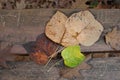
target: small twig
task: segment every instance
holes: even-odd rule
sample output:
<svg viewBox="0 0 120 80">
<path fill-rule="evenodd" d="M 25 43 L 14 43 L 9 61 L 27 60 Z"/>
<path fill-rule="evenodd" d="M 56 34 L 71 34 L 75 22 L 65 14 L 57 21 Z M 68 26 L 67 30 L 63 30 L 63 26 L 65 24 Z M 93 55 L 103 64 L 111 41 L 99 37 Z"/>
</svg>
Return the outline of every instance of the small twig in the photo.
<svg viewBox="0 0 120 80">
<path fill-rule="evenodd" d="M 50 58 L 44 67 L 46 68 L 47 66 L 50 62 L 54 56 L 54 55 L 58 49 L 58 47 L 53 54 L 48 58 Z"/>
<path fill-rule="evenodd" d="M 50 57 L 50 58 L 47 63 L 46 63 L 44 67 L 46 68 L 52 59 L 52 57 Z"/>
<path fill-rule="evenodd" d="M 49 57 L 53 57 L 52 58 L 64 49 L 65 47 L 60 48 L 62 49 L 57 48 L 57 50 Z"/>
<path fill-rule="evenodd" d="M 45 67 L 47 67 L 47 66 L 55 55 L 56 55 L 64 49 L 64 47 L 59 50 L 59 46 L 55 51 L 50 57 L 50 58 L 46 64 Z"/>
<path fill-rule="evenodd" d="M 48 73 L 55 65 L 56 65 L 62 61 L 64 60 L 62 59 L 58 61 L 47 70 Z"/>
</svg>

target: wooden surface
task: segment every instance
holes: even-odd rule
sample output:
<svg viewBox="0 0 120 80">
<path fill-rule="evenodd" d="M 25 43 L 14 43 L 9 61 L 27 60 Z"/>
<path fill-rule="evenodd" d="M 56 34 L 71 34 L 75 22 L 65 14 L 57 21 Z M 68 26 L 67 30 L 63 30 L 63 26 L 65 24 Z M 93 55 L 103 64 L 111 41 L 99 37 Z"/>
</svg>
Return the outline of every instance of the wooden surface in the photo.
<svg viewBox="0 0 120 80">
<path fill-rule="evenodd" d="M 44 32 L 45 26 L 48 21 L 57 10 L 59 10 L 66 14 L 69 17 L 72 13 L 80 11 L 80 9 L 38 9 L 36 10 L 0 10 L 0 42 L 2 47 L 0 48 L 4 48 L 8 45 L 13 44 L 24 44 L 30 41 L 35 41 L 38 35 L 39 35 Z M 113 29 L 113 27 L 118 26 L 119 26 L 120 29 L 120 10 L 118 9 L 107 9 L 103 10 L 90 10 L 97 20 L 104 26 L 104 30 L 101 37 L 94 45 L 89 47 L 81 46 L 81 50 L 84 52 L 95 51 L 115 51 L 108 45 L 106 45 L 104 38 L 105 34 Z"/>
<path fill-rule="evenodd" d="M 59 67 L 52 67 L 52 68 L 48 73 L 47 70 L 52 66 L 50 65 L 54 65 L 55 63 L 54 61 L 50 61 L 52 62 L 46 69 L 44 66 L 35 64 L 36 63 L 30 62 L 15 62 L 11 63 L 14 64 L 16 68 L 12 69 L 0 69 L 0 80 L 120 80 L 120 59 L 119 57 L 117 58 L 101 58 L 93 59 L 89 61 L 89 64 L 92 65 L 92 68 L 87 70 L 88 69 L 84 70 L 80 70 L 80 74 L 81 73 L 83 77 L 79 77 L 71 79 L 66 79 L 61 77 L 59 71 L 59 70 L 61 66 Z"/>
</svg>

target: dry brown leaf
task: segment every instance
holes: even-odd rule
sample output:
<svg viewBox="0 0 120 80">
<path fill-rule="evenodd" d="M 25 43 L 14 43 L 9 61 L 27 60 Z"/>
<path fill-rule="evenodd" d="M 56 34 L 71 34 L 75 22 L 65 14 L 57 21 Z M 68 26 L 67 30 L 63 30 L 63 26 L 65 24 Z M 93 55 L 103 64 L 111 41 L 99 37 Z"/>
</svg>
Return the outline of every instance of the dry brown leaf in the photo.
<svg viewBox="0 0 120 80">
<path fill-rule="evenodd" d="M 48 23 L 47 23 L 45 31 L 46 36 L 53 41 L 57 43 L 60 43 L 62 38 L 65 31 L 65 23 L 67 19 L 67 15 L 66 17 L 62 12 L 58 11 L 52 16 L 52 17 Z"/>
<path fill-rule="evenodd" d="M 82 30 L 88 26 L 91 22 L 95 20 L 93 15 L 88 11 L 87 10 L 85 11 L 81 11 L 77 13 L 73 13 L 67 20 L 65 26 L 66 30 L 73 36 L 77 36 Z"/>
<path fill-rule="evenodd" d="M 110 45 L 113 49 L 118 50 L 120 50 L 120 30 L 117 31 L 117 27 L 116 27 L 111 31 L 113 32 L 108 32 L 105 37 L 106 39 L 106 43 Z"/>
<path fill-rule="evenodd" d="M 53 15 L 52 19 L 48 22 L 46 27 L 45 32 L 48 38 L 49 38 L 53 41 L 62 45 L 66 47 L 72 45 L 78 45 L 79 43 L 84 46 L 90 46 L 94 44 L 99 38 L 103 30 L 103 26 L 96 20 L 90 11 L 86 10 L 87 11 L 81 11 L 77 13 L 72 14 L 67 20 L 67 18 L 63 13 L 59 12 L 59 11 L 54 14 L 56 15 Z"/>
<path fill-rule="evenodd" d="M 32 53 L 30 56 L 33 61 L 39 64 L 46 64 L 48 60 L 48 56 L 44 53 L 40 52 L 34 52 L 36 53 Z"/>
<path fill-rule="evenodd" d="M 33 48 L 33 52 L 34 53 L 30 54 L 31 59 L 37 63 L 39 64 L 43 64 L 47 63 L 48 59 L 51 55 L 55 53 L 59 46 L 59 45 L 55 43 L 49 39 L 48 39 L 44 33 L 42 33 L 39 37 L 38 35 L 37 41 L 36 39 L 34 50 Z"/>
<path fill-rule="evenodd" d="M 95 9 L 105 9 L 110 8 L 106 5 L 103 5 L 102 2 L 99 2 L 96 8 L 95 6 Z"/>
<path fill-rule="evenodd" d="M 75 77 L 81 77 L 82 76 L 79 71 L 79 70 L 90 69 L 92 67 L 89 65 L 85 62 L 84 62 L 78 66 L 74 68 L 66 68 L 68 67 L 63 68 L 60 72 L 61 77 L 68 78 L 69 79 Z"/>
<path fill-rule="evenodd" d="M 86 0 L 77 0 L 72 4 L 71 8 L 73 9 L 78 8 L 83 9 L 87 9 L 88 7 L 89 6 L 85 4 L 86 2 Z"/>
<path fill-rule="evenodd" d="M 98 21 L 94 20 L 89 24 L 88 25 L 83 31 L 82 29 L 81 33 L 77 36 L 77 39 L 81 45 L 88 46 L 90 46 L 94 44 L 99 38 L 103 30 L 103 27 Z"/>
<path fill-rule="evenodd" d="M 21 1 L 16 1 L 16 8 L 19 9 L 25 9 L 26 5 L 25 0 L 19 0 Z"/>
<path fill-rule="evenodd" d="M 60 43 L 64 46 L 68 46 L 72 45 L 79 44 L 79 43 L 84 46 L 90 46 L 94 44 L 99 38 L 103 30 L 103 26 L 95 19 L 91 12 L 90 12 L 86 10 L 87 11 L 81 11 L 77 13 L 72 14 L 67 20 L 65 25 L 66 31 L 62 40 L 62 43 Z M 67 37 L 66 35 L 67 32 Z M 70 36 L 72 37 L 69 37 Z"/>
<path fill-rule="evenodd" d="M 55 0 L 57 1 L 53 0 L 56 2 L 56 7 L 63 8 L 71 8 L 72 4 L 76 1 L 74 0 Z"/>
<path fill-rule="evenodd" d="M 61 44 L 66 47 L 72 45 L 78 45 L 79 43 L 76 39 L 76 38 L 72 36 L 72 35 L 67 32 L 69 31 L 66 31 L 62 39 Z"/>
</svg>

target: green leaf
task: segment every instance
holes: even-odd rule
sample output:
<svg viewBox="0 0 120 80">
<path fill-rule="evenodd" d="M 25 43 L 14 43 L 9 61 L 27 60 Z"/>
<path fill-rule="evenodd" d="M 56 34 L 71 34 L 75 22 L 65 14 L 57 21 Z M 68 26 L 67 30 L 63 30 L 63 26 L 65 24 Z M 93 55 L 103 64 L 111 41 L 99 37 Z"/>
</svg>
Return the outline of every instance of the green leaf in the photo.
<svg viewBox="0 0 120 80">
<path fill-rule="evenodd" d="M 81 52 L 80 50 L 80 46 L 76 45 L 74 46 L 69 46 L 63 50 L 61 54 L 64 60 L 64 64 L 69 67 L 75 67 L 82 63 L 84 61 L 85 57 Z"/>
</svg>

